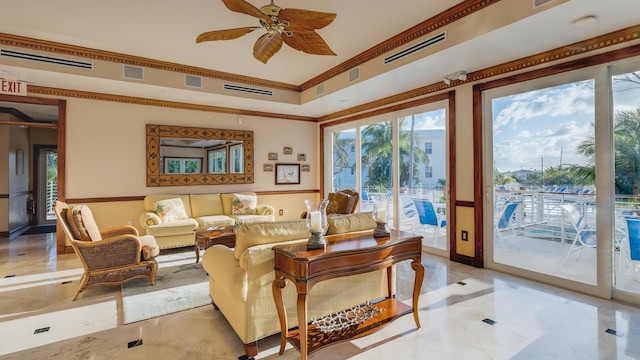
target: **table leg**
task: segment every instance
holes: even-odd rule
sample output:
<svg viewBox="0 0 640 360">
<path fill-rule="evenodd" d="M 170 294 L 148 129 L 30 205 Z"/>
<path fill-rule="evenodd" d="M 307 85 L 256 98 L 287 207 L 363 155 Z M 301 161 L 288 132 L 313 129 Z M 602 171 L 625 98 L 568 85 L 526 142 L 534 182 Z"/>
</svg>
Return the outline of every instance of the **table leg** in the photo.
<svg viewBox="0 0 640 360">
<path fill-rule="evenodd" d="M 414 269 L 415 273 L 414 287 L 413 294 L 413 312 L 414 318 L 417 328 L 421 327 L 419 319 L 419 314 L 418 302 L 422 284 L 424 276 L 424 267 L 422 264 L 420 259 L 416 260 L 413 260 L 411 264 L 412 269 Z"/>
<path fill-rule="evenodd" d="M 300 345 L 301 359 L 306 360 L 308 353 L 308 328 L 307 319 L 308 315 L 307 302 L 307 293 L 299 293 L 297 299 L 297 304 L 298 320 L 300 336 Z"/>
<path fill-rule="evenodd" d="M 391 265 L 386 268 L 387 278 L 387 282 L 388 298 L 390 299 L 395 298 L 395 289 L 392 288 L 394 276 L 393 265 Z"/>
<path fill-rule="evenodd" d="M 286 281 L 284 277 L 276 273 L 276 278 L 272 284 L 272 291 L 276 307 L 281 328 L 281 342 L 280 346 L 279 355 L 283 354 L 286 345 L 286 341 L 288 334 L 288 328 L 287 319 L 283 296 L 282 295 L 282 290 L 286 285 Z"/>
<path fill-rule="evenodd" d="M 200 253 L 200 249 L 199 249 L 198 245 L 194 245 L 194 248 L 196 256 L 196 265 L 199 261 Z"/>
</svg>

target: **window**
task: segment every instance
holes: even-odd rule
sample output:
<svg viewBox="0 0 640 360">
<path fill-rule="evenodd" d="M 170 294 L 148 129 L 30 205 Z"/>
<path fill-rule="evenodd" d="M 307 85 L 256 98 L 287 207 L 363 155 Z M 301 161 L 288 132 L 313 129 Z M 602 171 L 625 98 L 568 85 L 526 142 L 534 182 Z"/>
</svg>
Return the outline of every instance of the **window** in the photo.
<svg viewBox="0 0 640 360">
<path fill-rule="evenodd" d="M 425 171 L 424 177 L 427 178 L 432 178 L 433 176 L 432 170 L 432 166 L 426 164 L 424 172 Z"/>
<path fill-rule="evenodd" d="M 429 155 L 432 154 L 432 149 L 433 143 L 431 142 L 425 142 L 425 153 Z"/>
<path fill-rule="evenodd" d="M 241 144 L 230 147 L 230 173 L 243 173 L 243 148 Z"/>
<path fill-rule="evenodd" d="M 202 160 L 201 158 L 187 158 L 165 157 L 164 160 L 164 173 L 171 174 L 181 174 L 200 173 Z"/>
<path fill-rule="evenodd" d="M 209 151 L 209 173 L 226 173 L 226 148 L 218 149 L 217 150 Z"/>
</svg>

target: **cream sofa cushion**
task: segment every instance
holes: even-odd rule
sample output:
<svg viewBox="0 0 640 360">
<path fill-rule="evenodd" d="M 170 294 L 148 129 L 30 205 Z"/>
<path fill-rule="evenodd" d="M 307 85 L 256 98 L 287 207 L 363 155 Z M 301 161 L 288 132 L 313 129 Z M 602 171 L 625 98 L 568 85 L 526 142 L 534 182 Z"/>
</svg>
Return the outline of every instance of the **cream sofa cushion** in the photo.
<svg viewBox="0 0 640 360">
<path fill-rule="evenodd" d="M 212 227 L 226 226 L 230 226 L 234 225 L 235 221 L 233 218 L 225 215 L 211 215 L 209 216 L 201 216 L 196 218 L 199 224 L 199 229 L 206 229 Z"/>
<path fill-rule="evenodd" d="M 236 245 L 234 253 L 235 259 L 239 260 L 245 251 L 249 248 L 258 245 L 277 243 L 293 240 L 309 238 L 311 234 L 306 226 L 306 220 L 288 220 L 290 221 L 267 222 L 250 222 L 244 223 L 236 229 Z"/>
<path fill-rule="evenodd" d="M 191 209 L 190 196 L 188 195 L 163 194 L 160 195 L 149 195 L 144 198 L 144 204 L 145 210 L 155 212 L 155 207 L 154 203 L 161 200 L 165 200 L 175 198 L 179 198 L 182 200 L 183 204 L 187 217 L 192 218 Z"/>
<path fill-rule="evenodd" d="M 220 215 L 224 214 L 223 209 L 222 203 L 221 194 L 217 193 L 218 194 L 194 194 L 190 195 L 192 216 L 195 218 L 212 215 Z"/>
<path fill-rule="evenodd" d="M 327 216 L 328 228 L 327 235 L 347 233 L 348 232 L 354 232 L 375 229 L 377 225 L 372 216 L 372 212 L 362 212 L 344 215 L 338 214 L 332 214 Z"/>
<path fill-rule="evenodd" d="M 226 215 L 231 215 L 233 212 L 233 203 L 236 198 L 235 194 L 246 195 L 250 195 L 255 196 L 257 195 L 253 192 L 239 192 L 235 193 L 222 193 L 221 196 L 222 203 L 223 209 L 223 213 Z"/>
</svg>

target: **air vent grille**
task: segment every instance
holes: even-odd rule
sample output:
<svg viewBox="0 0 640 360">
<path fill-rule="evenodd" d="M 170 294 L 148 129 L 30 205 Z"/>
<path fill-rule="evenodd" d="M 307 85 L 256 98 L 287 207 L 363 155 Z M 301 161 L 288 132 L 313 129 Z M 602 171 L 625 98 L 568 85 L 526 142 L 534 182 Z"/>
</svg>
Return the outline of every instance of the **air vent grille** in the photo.
<svg viewBox="0 0 640 360">
<path fill-rule="evenodd" d="M 200 76 L 186 75 L 185 76 L 185 86 L 188 87 L 198 88 L 202 88 L 202 79 Z"/>
<path fill-rule="evenodd" d="M 253 88 L 242 86 L 230 84 L 224 84 L 223 87 L 224 90 L 234 91 L 262 95 L 269 96 L 273 96 L 273 91 L 269 90 Z"/>
<path fill-rule="evenodd" d="M 349 82 L 353 82 L 354 81 L 359 80 L 360 77 L 359 68 L 355 68 L 349 71 Z"/>
<path fill-rule="evenodd" d="M 86 69 L 93 70 L 93 63 L 60 58 L 29 53 L 5 49 L 0 49 L 0 56 L 3 57 L 26 60 L 35 61 L 39 62 L 76 68 Z"/>
<path fill-rule="evenodd" d="M 541 6 L 545 5 L 554 1 L 556 0 L 533 0 L 533 5 L 534 9 Z"/>
<path fill-rule="evenodd" d="M 144 69 L 145 68 L 128 65 L 124 65 L 123 70 L 124 68 L 123 76 L 128 79 L 143 80 L 144 80 Z"/>
<path fill-rule="evenodd" d="M 320 84 L 316 86 L 316 95 L 320 95 L 324 94 L 324 84 Z"/>
<path fill-rule="evenodd" d="M 403 58 L 412 54 L 416 52 L 430 47 L 436 44 L 446 40 L 446 31 L 441 33 L 421 42 L 394 54 L 384 58 L 384 65 L 388 64 Z"/>
</svg>

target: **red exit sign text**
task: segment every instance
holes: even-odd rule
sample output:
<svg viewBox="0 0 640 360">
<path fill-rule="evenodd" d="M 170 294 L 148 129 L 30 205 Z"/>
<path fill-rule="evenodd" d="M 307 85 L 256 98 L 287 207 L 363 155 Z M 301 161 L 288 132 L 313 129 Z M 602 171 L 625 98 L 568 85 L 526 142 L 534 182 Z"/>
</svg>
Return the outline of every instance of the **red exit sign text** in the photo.
<svg viewBox="0 0 640 360">
<path fill-rule="evenodd" d="M 23 82 L 11 80 L 0 79 L 0 94 L 18 95 L 23 96 L 27 96 L 27 84 Z"/>
</svg>

